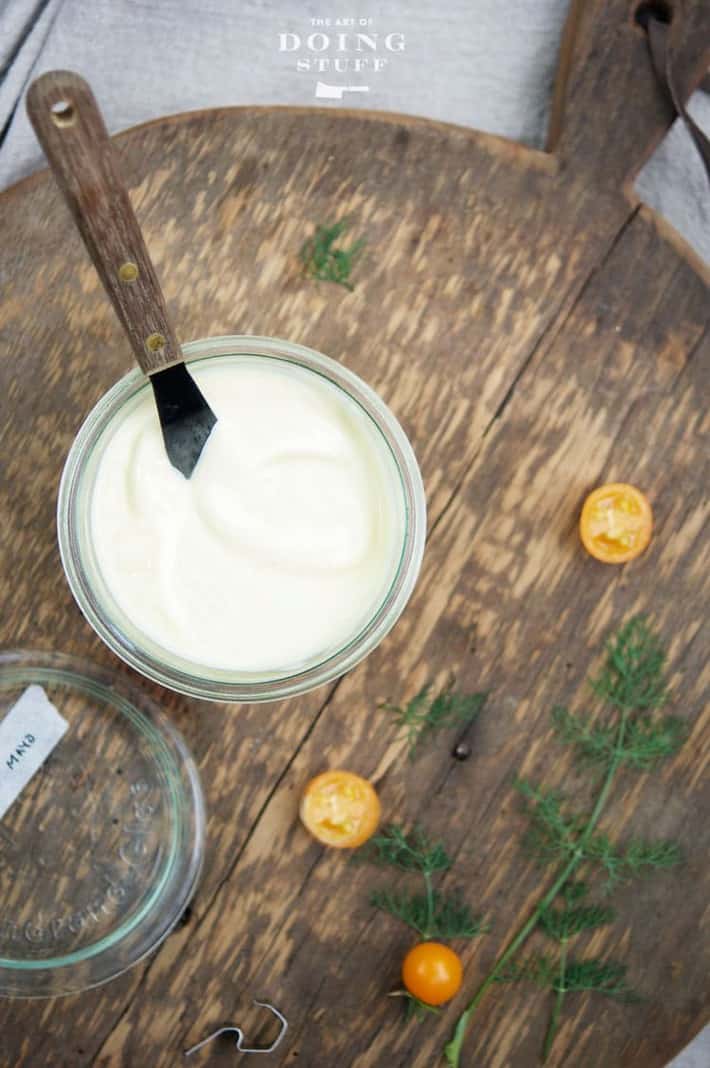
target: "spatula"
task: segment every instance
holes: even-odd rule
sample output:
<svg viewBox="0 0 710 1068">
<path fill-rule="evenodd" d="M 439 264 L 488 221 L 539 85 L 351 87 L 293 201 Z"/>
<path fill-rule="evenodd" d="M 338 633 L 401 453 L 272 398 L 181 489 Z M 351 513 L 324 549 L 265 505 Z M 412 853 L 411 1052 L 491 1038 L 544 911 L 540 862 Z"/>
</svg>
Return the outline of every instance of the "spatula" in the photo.
<svg viewBox="0 0 710 1068">
<path fill-rule="evenodd" d="M 168 459 L 188 479 L 192 474 L 217 419 L 184 364 L 180 347 L 168 316 L 164 297 L 127 193 L 118 172 L 114 150 L 89 83 L 74 72 L 54 71 L 44 74 L 32 83 L 27 94 L 27 112 L 89 253 L 128 338 L 138 364 L 151 381 Z"/>
</svg>

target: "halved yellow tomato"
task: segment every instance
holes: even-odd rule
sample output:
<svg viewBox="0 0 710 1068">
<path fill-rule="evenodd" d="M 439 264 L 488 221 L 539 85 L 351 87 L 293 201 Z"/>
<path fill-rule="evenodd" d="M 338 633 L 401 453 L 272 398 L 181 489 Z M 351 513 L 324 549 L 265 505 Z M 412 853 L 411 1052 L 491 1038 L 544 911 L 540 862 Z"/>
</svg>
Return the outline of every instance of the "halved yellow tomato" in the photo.
<svg viewBox="0 0 710 1068">
<path fill-rule="evenodd" d="M 322 773 L 308 782 L 302 796 L 300 807 L 300 817 L 306 827 L 317 840 L 326 845 L 337 848 L 355 848 L 363 844 L 376 830 L 380 820 L 381 809 L 378 796 L 373 786 L 368 780 L 348 771 L 337 769 Z"/>
<path fill-rule="evenodd" d="M 653 521 L 651 506 L 644 494 L 634 486 L 614 482 L 595 489 L 585 500 L 580 517 L 580 536 L 585 547 L 592 556 L 605 563 L 622 563 L 633 559 L 641 554 L 650 543 Z"/>
</svg>

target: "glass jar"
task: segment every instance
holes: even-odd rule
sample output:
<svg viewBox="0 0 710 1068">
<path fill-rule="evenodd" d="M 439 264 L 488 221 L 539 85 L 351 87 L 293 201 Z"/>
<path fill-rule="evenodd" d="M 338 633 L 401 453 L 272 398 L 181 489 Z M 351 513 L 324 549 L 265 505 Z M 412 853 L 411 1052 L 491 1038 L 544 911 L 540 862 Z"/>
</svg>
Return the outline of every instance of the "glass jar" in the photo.
<svg viewBox="0 0 710 1068">
<path fill-rule="evenodd" d="M 182 347 L 187 362 L 248 358 L 280 361 L 295 365 L 333 384 L 365 413 L 390 462 L 401 497 L 401 545 L 386 591 L 364 624 L 336 648 L 315 659 L 284 670 L 257 672 L 216 669 L 179 657 L 142 632 L 118 605 L 103 580 L 92 545 L 90 523 L 92 491 L 103 449 L 124 415 L 150 385 L 138 369 L 131 371 L 103 396 L 82 425 L 69 453 L 61 480 L 58 502 L 58 538 L 62 562 L 73 595 L 89 623 L 108 646 L 128 664 L 151 679 L 178 692 L 200 698 L 228 702 L 267 701 L 299 694 L 339 677 L 365 657 L 382 641 L 402 612 L 414 588 L 423 555 L 426 524 L 426 506 L 422 480 L 412 448 L 397 420 L 378 395 L 353 373 L 326 356 L 296 344 L 272 338 L 237 336 L 201 339 Z"/>
</svg>

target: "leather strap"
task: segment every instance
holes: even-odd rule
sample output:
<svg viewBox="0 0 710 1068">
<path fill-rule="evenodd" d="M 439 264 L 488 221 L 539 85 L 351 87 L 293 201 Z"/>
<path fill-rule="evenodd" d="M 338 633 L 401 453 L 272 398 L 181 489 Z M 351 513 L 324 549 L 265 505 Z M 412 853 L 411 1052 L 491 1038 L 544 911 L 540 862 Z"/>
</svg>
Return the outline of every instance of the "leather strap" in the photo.
<svg viewBox="0 0 710 1068">
<path fill-rule="evenodd" d="M 651 59 L 656 75 L 676 113 L 683 121 L 704 164 L 706 175 L 710 185 L 710 140 L 690 115 L 678 90 L 673 70 L 672 53 L 669 44 L 669 24 L 649 12 L 643 19 L 642 23 L 647 35 Z M 707 92 L 708 80 L 707 76 L 699 86 Z"/>
</svg>

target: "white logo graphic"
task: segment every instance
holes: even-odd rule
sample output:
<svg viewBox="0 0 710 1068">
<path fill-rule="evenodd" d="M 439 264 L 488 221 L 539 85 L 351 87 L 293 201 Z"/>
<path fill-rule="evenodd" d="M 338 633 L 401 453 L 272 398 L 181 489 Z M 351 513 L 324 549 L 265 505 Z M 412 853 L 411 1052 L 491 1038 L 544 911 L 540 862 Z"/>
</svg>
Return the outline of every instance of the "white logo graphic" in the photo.
<svg viewBox="0 0 710 1068">
<path fill-rule="evenodd" d="M 379 31 L 373 18 L 313 18 L 308 19 L 308 29 L 304 31 L 289 30 L 278 34 L 278 51 L 294 58 L 294 70 L 305 74 L 336 75 L 335 84 L 318 79 L 315 85 L 315 98 L 325 100 L 342 100 L 345 93 L 369 93 L 371 86 L 366 84 L 338 84 L 337 75 L 378 75 L 387 69 L 397 54 L 404 53 L 406 46 L 404 33 L 389 30 Z"/>
<path fill-rule="evenodd" d="M 343 93 L 364 92 L 369 92 L 369 86 L 363 85 L 359 85 L 337 86 L 318 81 L 316 85 L 315 94 L 316 98 L 325 99 L 332 99 L 343 100 Z"/>
</svg>

